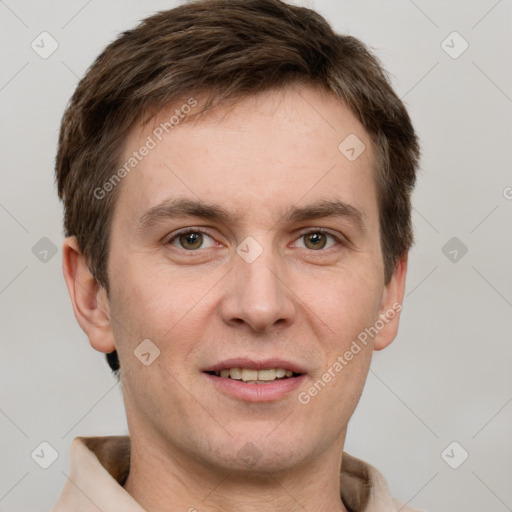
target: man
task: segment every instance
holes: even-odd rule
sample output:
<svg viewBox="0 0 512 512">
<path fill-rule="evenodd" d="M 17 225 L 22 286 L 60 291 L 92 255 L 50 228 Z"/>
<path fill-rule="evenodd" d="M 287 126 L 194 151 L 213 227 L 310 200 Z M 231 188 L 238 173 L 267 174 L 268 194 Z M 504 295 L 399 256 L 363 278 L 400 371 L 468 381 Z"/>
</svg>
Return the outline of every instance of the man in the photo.
<svg viewBox="0 0 512 512">
<path fill-rule="evenodd" d="M 64 274 L 77 320 L 95 349 L 104 353 L 122 385 L 130 436 L 78 438 L 73 442 L 70 479 L 53 511 L 256 511 L 374 511 L 409 510 L 391 499 L 384 479 L 375 468 L 343 452 L 347 426 L 365 384 L 373 350 L 383 349 L 395 339 L 404 292 L 408 250 L 412 242 L 410 200 L 420 150 L 407 111 L 392 90 L 378 62 L 356 38 L 335 34 L 323 18 L 313 11 L 274 0 L 210 0 L 193 2 L 152 16 L 108 45 L 78 85 L 62 121 L 56 167 L 58 190 L 65 207 Z"/>
</svg>

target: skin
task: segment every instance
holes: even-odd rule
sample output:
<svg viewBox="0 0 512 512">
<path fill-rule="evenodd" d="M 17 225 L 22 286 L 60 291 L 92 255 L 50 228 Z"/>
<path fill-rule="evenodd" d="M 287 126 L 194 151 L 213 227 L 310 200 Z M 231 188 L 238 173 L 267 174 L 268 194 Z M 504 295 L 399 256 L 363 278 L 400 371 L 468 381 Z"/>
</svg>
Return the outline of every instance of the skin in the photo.
<svg viewBox="0 0 512 512">
<path fill-rule="evenodd" d="M 340 496 L 339 470 L 347 427 L 363 389 L 373 350 L 383 349 L 397 336 L 399 313 L 307 404 L 300 403 L 296 396 L 317 381 L 361 332 L 403 299 L 407 261 L 406 254 L 399 260 L 391 281 L 385 285 L 371 139 L 359 121 L 337 98 L 309 87 L 260 93 L 176 127 L 123 180 L 113 216 L 109 262 L 109 298 L 88 270 L 73 236 L 65 240 L 63 248 L 64 273 L 77 320 L 95 349 L 102 352 L 118 351 L 122 372 L 122 386 L 132 444 L 131 470 L 125 489 L 145 508 L 154 512 L 196 509 L 202 511 L 305 510 L 346 511 Z M 230 357 L 284 358 L 302 365 L 308 373 L 300 388 L 275 401 L 250 403 L 223 394 L 206 379 L 202 369 Z M 232 216 L 227 222 L 188 216 L 168 218 L 139 230 L 137 226 L 144 213 L 162 201 L 178 197 L 218 204 Z M 348 217 L 328 217 L 289 222 L 283 219 L 287 208 L 339 199 L 360 211 L 364 228 Z M 162 111 L 152 124 L 134 128 L 126 141 L 126 157 L 143 144 L 156 125 L 170 115 Z M 199 250 L 184 249 L 179 237 L 168 243 L 178 230 L 189 227 L 200 228 L 207 233 Z M 365 143 L 367 149 L 352 163 L 337 148 L 350 133 Z M 160 356 L 147 367 L 132 353 L 143 339 L 150 339 L 160 350 Z M 248 263 L 235 252 L 238 245 L 250 235 L 264 250 L 254 262 Z M 311 247 L 304 232 L 325 229 L 333 236 L 318 236 L 326 248 Z M 255 455 L 252 465 L 242 456 L 244 447 Z"/>
</svg>

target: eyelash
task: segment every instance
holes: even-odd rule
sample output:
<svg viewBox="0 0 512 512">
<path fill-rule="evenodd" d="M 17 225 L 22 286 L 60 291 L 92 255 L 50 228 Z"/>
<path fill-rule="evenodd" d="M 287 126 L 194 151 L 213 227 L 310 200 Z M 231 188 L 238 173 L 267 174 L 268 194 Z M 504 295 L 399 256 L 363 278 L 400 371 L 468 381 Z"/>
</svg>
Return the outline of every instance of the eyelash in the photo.
<svg viewBox="0 0 512 512">
<path fill-rule="evenodd" d="M 190 227 L 191 228 L 186 228 L 178 232 L 165 242 L 165 245 L 172 245 L 172 242 L 179 238 L 180 236 L 185 235 L 191 233 L 198 233 L 206 235 L 214 240 L 213 236 L 206 231 L 198 228 Z M 322 233 L 331 237 L 335 241 L 337 245 L 346 245 L 346 243 L 336 236 L 329 231 L 322 228 L 314 228 L 307 231 L 301 233 L 295 241 L 300 239 L 310 234 Z M 311 252 L 326 252 L 335 247 L 335 246 L 324 249 L 320 249 L 316 250 L 310 249 Z M 190 253 L 197 252 L 201 249 L 189 250 L 182 247 L 178 249 L 189 252 Z"/>
</svg>

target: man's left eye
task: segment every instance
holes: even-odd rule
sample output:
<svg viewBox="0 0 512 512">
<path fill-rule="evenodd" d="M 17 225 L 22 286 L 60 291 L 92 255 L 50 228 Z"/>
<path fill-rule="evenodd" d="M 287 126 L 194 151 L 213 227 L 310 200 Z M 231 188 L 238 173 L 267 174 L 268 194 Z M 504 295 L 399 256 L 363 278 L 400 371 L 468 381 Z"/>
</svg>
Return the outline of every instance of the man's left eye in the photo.
<svg viewBox="0 0 512 512">
<path fill-rule="evenodd" d="M 297 240 L 296 244 L 302 242 L 302 246 L 298 245 L 298 247 L 315 250 L 327 249 L 337 244 L 337 242 L 334 236 L 328 233 L 320 231 L 313 231 L 315 232 L 310 232 L 303 235 Z"/>
</svg>

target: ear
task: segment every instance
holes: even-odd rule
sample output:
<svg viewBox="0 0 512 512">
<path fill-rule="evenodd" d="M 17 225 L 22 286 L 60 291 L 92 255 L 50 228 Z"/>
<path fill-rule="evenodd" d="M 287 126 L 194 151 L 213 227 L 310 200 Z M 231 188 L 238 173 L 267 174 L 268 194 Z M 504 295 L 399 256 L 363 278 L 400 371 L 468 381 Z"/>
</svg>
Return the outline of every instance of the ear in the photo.
<svg viewBox="0 0 512 512">
<path fill-rule="evenodd" d="M 69 237 L 64 240 L 62 248 L 63 254 L 63 271 L 66 283 L 71 300 L 75 316 L 81 328 L 88 336 L 91 346 L 101 352 L 109 353 L 116 349 L 110 319 L 110 310 L 106 291 L 94 278 L 85 262 L 78 245 L 76 237 Z"/>
<path fill-rule="evenodd" d="M 405 291 L 405 285 L 407 269 L 408 254 L 407 250 L 400 258 L 397 263 L 393 274 L 390 281 L 385 287 L 383 294 L 379 317 L 375 325 L 379 327 L 378 333 L 374 339 L 374 350 L 381 350 L 387 347 L 395 338 L 397 334 L 402 303 Z"/>
</svg>

